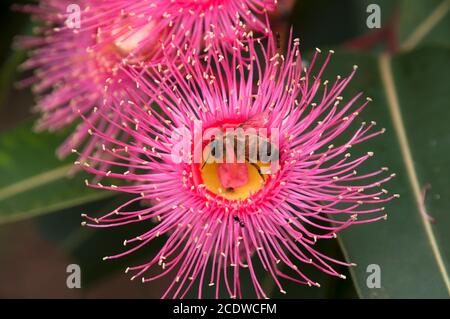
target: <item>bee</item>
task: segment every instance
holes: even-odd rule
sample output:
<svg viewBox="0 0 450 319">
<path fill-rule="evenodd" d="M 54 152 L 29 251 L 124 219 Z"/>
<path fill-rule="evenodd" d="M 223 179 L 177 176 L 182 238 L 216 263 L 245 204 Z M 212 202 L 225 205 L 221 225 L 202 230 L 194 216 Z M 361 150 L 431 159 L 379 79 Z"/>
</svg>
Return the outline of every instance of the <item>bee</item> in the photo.
<svg viewBox="0 0 450 319">
<path fill-rule="evenodd" d="M 241 227 L 245 227 L 245 225 L 243 221 L 236 215 L 235 214 L 233 218 L 235 222 L 238 222 Z"/>
<path fill-rule="evenodd" d="M 243 123 L 236 125 L 231 133 L 226 133 L 216 137 L 203 148 L 207 153 L 206 157 L 201 167 L 202 170 L 206 164 L 216 160 L 220 166 L 225 165 L 228 171 L 238 174 L 240 166 L 246 162 L 254 167 L 263 181 L 266 179 L 265 173 L 257 163 L 261 162 L 265 163 L 270 161 L 274 158 L 279 159 L 279 150 L 270 139 L 263 135 L 260 135 L 256 128 L 263 127 L 267 120 L 264 114 L 251 118 Z M 226 192 L 233 192 L 234 188 L 227 188 Z M 221 132 L 225 131 L 228 127 L 221 127 Z"/>
</svg>

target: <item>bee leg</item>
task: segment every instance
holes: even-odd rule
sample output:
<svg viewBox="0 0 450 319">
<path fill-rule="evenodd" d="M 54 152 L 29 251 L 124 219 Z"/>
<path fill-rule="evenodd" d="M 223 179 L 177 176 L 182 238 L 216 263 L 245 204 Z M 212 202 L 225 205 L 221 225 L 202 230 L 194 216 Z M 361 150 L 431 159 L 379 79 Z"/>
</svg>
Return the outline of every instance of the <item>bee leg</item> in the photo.
<svg viewBox="0 0 450 319">
<path fill-rule="evenodd" d="M 264 182 L 265 180 L 265 178 L 261 171 L 260 167 L 255 163 L 250 163 L 250 165 L 251 165 L 257 169 L 258 173 L 263 180 Z"/>
<path fill-rule="evenodd" d="M 234 192 L 234 188 L 230 187 L 228 187 L 227 189 L 226 187 L 226 192 L 232 192 L 230 193 Z"/>
</svg>

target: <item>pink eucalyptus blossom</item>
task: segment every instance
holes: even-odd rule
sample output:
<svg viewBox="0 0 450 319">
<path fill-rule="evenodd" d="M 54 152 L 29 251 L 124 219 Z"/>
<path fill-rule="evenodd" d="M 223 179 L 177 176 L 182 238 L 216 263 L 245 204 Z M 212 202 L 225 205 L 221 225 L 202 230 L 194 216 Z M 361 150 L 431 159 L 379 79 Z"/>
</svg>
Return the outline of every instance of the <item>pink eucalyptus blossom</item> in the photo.
<svg viewBox="0 0 450 319">
<path fill-rule="evenodd" d="M 36 28 L 36 35 L 19 39 L 18 45 L 23 48 L 31 49 L 31 56 L 21 67 L 26 70 L 35 70 L 35 74 L 21 83 L 25 85 L 31 85 L 39 98 L 36 108 L 42 115 L 37 125 L 37 130 L 57 130 L 72 125 L 80 114 L 89 114 L 90 120 L 100 127 L 105 127 L 108 123 L 101 119 L 98 114 L 91 111 L 120 101 L 135 86 L 130 86 L 124 78 L 121 69 L 141 68 L 143 64 L 160 62 L 162 55 L 159 48 L 163 43 L 174 42 L 180 47 L 187 38 L 200 49 L 205 43 L 208 32 L 218 29 L 223 38 L 232 40 L 249 30 L 260 30 L 266 32 L 266 10 L 274 10 L 275 0 L 208 0 L 189 1 L 183 0 L 170 1 L 164 0 L 143 1 L 115 0 L 84 0 L 77 2 L 79 13 L 79 25 L 71 25 L 74 13 L 68 9 L 74 4 L 67 0 L 41 0 L 38 5 L 24 5 L 18 9 L 29 13 L 42 24 Z M 65 156 L 74 148 L 84 145 L 83 156 L 94 151 L 97 146 L 97 139 L 90 138 L 86 124 L 82 122 L 57 151 L 60 156 Z M 115 135 L 119 133 L 109 125 L 109 134 Z M 174 51 L 169 58 L 175 58 Z"/>
<path fill-rule="evenodd" d="M 122 76 L 121 68 L 139 68 L 144 61 L 135 62 L 127 59 L 128 53 L 121 51 L 120 43 L 111 38 L 103 37 L 100 31 L 102 26 L 110 24 L 110 20 L 97 21 L 93 27 L 92 20 L 98 13 L 90 4 L 89 0 L 78 1 L 78 5 L 80 17 L 79 24 L 69 27 L 70 13 L 67 8 L 74 4 L 70 1 L 62 0 L 41 0 L 39 5 L 24 5 L 19 10 L 29 13 L 41 24 L 35 28 L 35 36 L 24 36 L 18 39 L 18 46 L 31 50 L 29 59 L 20 66 L 25 70 L 34 70 L 34 75 L 22 82 L 23 85 L 31 85 L 38 98 L 36 110 L 42 114 L 37 124 L 37 130 L 58 130 L 74 124 L 81 114 L 89 114 L 90 121 L 105 129 L 108 123 L 92 110 L 104 107 L 106 100 L 114 101 L 118 98 L 122 99 L 128 89 L 132 88 Z M 89 138 L 89 131 L 86 123 L 81 123 L 60 147 L 57 152 L 62 157 L 67 155 L 74 148 L 84 144 L 84 154 L 88 154 L 95 150 L 97 141 Z M 110 126 L 107 131 L 113 136 L 119 132 Z M 129 36 L 135 35 L 131 32 Z"/>
<path fill-rule="evenodd" d="M 101 217 L 85 213 L 83 224 L 94 227 L 118 227 L 133 223 L 157 223 L 144 233 L 132 235 L 124 241 L 126 249 L 122 252 L 104 259 L 115 259 L 130 254 L 163 235 L 166 239 L 159 251 L 142 265 L 131 266 L 125 270 L 146 283 L 168 275 L 170 283 L 163 297 L 183 298 L 195 286 L 200 299 L 207 288 L 213 291 L 216 297 L 242 298 L 241 277 L 250 276 L 257 298 L 268 298 L 257 272 L 259 268 L 268 273 L 280 291 L 284 294 L 283 280 L 319 287 L 318 283 L 303 270 L 311 265 L 332 276 L 345 277 L 334 269 L 336 265 L 354 265 L 327 256 L 314 248 L 318 240 L 335 238 L 339 231 L 352 225 L 371 222 L 386 218 L 382 204 L 398 195 L 389 195 L 382 185 L 395 176 L 386 174 L 387 168 L 361 173 L 357 169 L 374 155 L 370 151 L 361 155 L 350 154 L 350 148 L 384 132 L 375 128 L 375 123 L 363 123 L 345 134 L 369 101 L 360 93 L 345 102 L 341 95 L 354 75 L 356 66 L 347 77 L 338 77 L 333 81 L 324 81 L 323 74 L 333 52 L 327 54 L 322 65 L 317 65 L 321 55 L 318 49 L 306 68 L 302 63 L 298 39 L 289 44 L 286 56 L 277 52 L 274 38 L 270 36 L 267 43 L 253 39 L 250 33 L 248 40 L 237 41 L 231 53 L 221 42 L 211 46 L 206 54 L 188 46 L 178 50 L 179 60 L 141 71 L 131 70 L 129 74 L 139 88 L 140 94 L 123 101 L 122 107 L 112 106 L 121 121 L 109 123 L 130 137 L 130 142 L 119 141 L 86 119 L 96 137 L 111 147 L 104 147 L 105 156 L 92 156 L 79 164 L 94 175 L 106 179 L 100 184 L 85 182 L 92 187 L 133 194 L 134 198 Z M 196 121 L 201 121 L 202 129 L 246 126 L 279 130 L 279 169 L 267 175 L 258 174 L 256 167 L 248 163 L 205 164 L 204 159 L 199 163 L 193 160 L 195 145 L 191 145 L 188 159 L 179 163 L 173 160 L 174 143 L 173 132 L 180 128 L 194 139 Z M 138 201 L 152 202 L 152 206 L 132 211 L 127 207 Z M 98 169 L 103 163 L 110 167 L 109 171 Z M 152 100 L 158 107 L 150 106 Z M 200 146 L 210 145 L 207 141 Z"/>
<path fill-rule="evenodd" d="M 191 46 L 200 49 L 205 45 L 205 35 L 212 32 L 224 41 L 233 41 L 240 38 L 250 31 L 254 31 L 267 34 L 269 30 L 267 13 L 276 10 L 277 0 L 152 0 L 140 1 L 118 0 L 94 0 L 95 6 L 103 8 L 104 15 L 100 15 L 99 18 L 108 17 L 114 10 L 118 10 L 125 16 L 125 20 L 129 19 L 141 22 L 132 24 L 134 29 L 146 29 L 150 21 L 156 33 L 149 33 L 147 38 L 142 40 L 143 44 L 153 41 L 155 34 L 164 34 L 163 42 L 171 42 L 181 47 L 180 43 L 183 43 L 184 39 L 188 38 Z M 114 30 L 115 25 L 111 24 L 106 30 L 110 32 Z"/>
</svg>

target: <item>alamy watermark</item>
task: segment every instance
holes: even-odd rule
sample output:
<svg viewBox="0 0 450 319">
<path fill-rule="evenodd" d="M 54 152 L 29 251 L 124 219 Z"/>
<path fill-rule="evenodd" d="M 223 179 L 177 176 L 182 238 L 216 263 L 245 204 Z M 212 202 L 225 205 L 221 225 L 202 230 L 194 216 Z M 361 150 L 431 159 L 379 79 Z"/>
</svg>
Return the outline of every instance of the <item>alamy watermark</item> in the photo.
<svg viewBox="0 0 450 319">
<path fill-rule="evenodd" d="M 66 8 L 67 20 L 66 18 L 65 24 L 68 28 L 73 29 L 80 29 L 81 27 L 81 9 L 79 5 L 77 4 L 69 4 Z"/>
<path fill-rule="evenodd" d="M 72 289 L 77 288 L 77 289 L 81 288 L 81 269 L 79 265 L 77 264 L 69 264 L 66 268 L 66 273 L 68 273 L 68 275 L 66 279 L 66 284 L 67 288 Z"/>
<path fill-rule="evenodd" d="M 377 4 L 369 4 L 366 9 L 366 12 L 369 13 L 366 20 L 366 24 L 369 29 L 380 28 L 381 28 L 381 9 L 379 5 Z"/>
<path fill-rule="evenodd" d="M 377 264 L 369 264 L 366 269 L 366 272 L 369 274 L 366 279 L 366 283 L 367 287 L 371 289 L 376 288 L 381 288 L 381 267 Z"/>
</svg>

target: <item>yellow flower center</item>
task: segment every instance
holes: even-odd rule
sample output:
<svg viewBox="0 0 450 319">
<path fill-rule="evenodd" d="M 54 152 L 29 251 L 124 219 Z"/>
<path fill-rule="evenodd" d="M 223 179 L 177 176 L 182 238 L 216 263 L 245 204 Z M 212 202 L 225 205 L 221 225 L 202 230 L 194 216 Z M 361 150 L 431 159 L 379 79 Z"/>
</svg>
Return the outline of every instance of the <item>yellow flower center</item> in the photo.
<svg viewBox="0 0 450 319">
<path fill-rule="evenodd" d="M 264 186 L 267 177 L 259 172 L 259 168 L 268 164 L 258 162 L 253 164 L 247 162 L 245 163 L 206 163 L 201 170 L 201 177 L 207 190 L 228 200 L 244 200 L 256 193 Z"/>
</svg>

